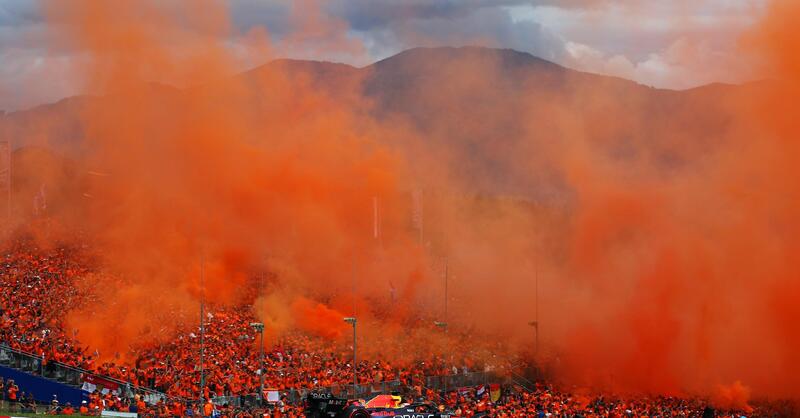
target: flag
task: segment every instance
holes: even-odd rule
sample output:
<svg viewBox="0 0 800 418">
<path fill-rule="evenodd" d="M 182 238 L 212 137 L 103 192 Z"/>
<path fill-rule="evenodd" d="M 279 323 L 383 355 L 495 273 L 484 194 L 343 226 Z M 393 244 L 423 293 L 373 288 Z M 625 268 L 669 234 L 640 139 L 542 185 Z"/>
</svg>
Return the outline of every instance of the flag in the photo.
<svg viewBox="0 0 800 418">
<path fill-rule="evenodd" d="M 496 402 L 499 400 L 501 393 L 500 385 L 498 384 L 492 384 L 489 386 L 490 394 L 490 398 L 492 402 Z"/>
</svg>

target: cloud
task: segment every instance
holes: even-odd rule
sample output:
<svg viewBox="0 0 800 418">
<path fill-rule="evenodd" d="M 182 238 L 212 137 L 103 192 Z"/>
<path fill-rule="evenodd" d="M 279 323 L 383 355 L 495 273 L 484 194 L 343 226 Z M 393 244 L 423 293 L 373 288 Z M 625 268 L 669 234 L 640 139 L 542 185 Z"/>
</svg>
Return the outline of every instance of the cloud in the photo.
<svg viewBox="0 0 800 418">
<path fill-rule="evenodd" d="M 523 0 L 446 0 L 440 1 L 418 0 L 409 0 L 400 2 L 392 0 L 337 0 L 332 2 L 329 8 L 332 12 L 340 15 L 349 21 L 353 30 L 364 31 L 383 28 L 403 21 L 420 20 L 440 20 L 447 19 L 454 20 L 466 18 L 473 14 L 485 9 L 496 9 L 506 6 L 527 4 L 532 2 Z"/>
<path fill-rule="evenodd" d="M 77 87 L 80 74 L 76 72 L 78 57 L 69 55 L 48 55 L 32 49 L 11 48 L 0 50 L 0 60 L 3 64 L 0 68 L 0 110 L 12 110 L 23 109 L 82 93 Z"/>
<path fill-rule="evenodd" d="M 564 41 L 556 34 L 550 31 L 542 24 L 532 21 L 523 21 L 515 22 L 509 10 L 498 7 L 477 7 L 469 9 L 462 6 L 457 9 L 417 18 L 408 17 L 391 21 L 380 27 L 372 26 L 368 32 L 361 32 L 361 36 L 369 42 L 371 55 L 380 58 L 394 54 L 410 47 L 421 46 L 452 46 L 475 45 L 516 49 L 530 53 L 549 60 L 558 60 L 563 53 Z"/>
<path fill-rule="evenodd" d="M 657 2 L 594 0 L 365 0 L 302 0 L 290 2 L 279 0 L 228 0 L 226 4 L 231 16 L 231 29 L 219 35 L 232 48 L 243 51 L 247 65 L 260 65 L 267 57 L 251 51 L 247 41 L 253 31 L 267 33 L 274 49 L 271 54 L 294 58 L 326 60 L 364 65 L 416 46 L 456 46 L 472 44 L 517 49 L 576 69 L 620 76 L 659 87 L 684 88 L 714 81 L 740 81 L 750 74 L 736 61 L 738 36 L 755 21 L 764 7 L 764 0 L 714 0 Z M 48 24 L 43 17 L 40 1 L 8 0 L 0 3 L 0 78 L 0 108 L 17 109 L 55 100 L 78 91 L 70 84 L 78 75 L 70 74 L 71 60 L 80 58 L 82 52 L 48 42 Z M 180 0 L 162 2 L 164 8 L 174 7 Z M 310 24 L 325 30 L 308 31 Z M 187 31 L 192 31 L 191 22 L 185 22 Z"/>
<path fill-rule="evenodd" d="M 68 54 L 56 53 L 48 53 L 47 26 L 40 11 L 38 1 L 9 0 L 0 3 L 0 68 L 0 110 L 14 110 L 33 106 L 76 94 L 76 90 L 70 87 L 73 75 L 70 71 L 75 58 Z"/>
<path fill-rule="evenodd" d="M 0 27 L 17 26 L 22 26 L 34 23 L 40 23 L 42 19 L 38 11 L 38 6 L 35 1 L 17 0 L 6 0 L 0 4 Z"/>
<path fill-rule="evenodd" d="M 634 61 L 622 54 L 607 54 L 590 46 L 575 42 L 567 42 L 566 47 L 567 54 L 563 62 L 568 66 L 584 71 L 630 79 L 650 86 L 683 89 L 716 82 L 736 83 L 755 77 L 748 59 L 735 52 L 734 46 L 729 49 L 717 47 L 707 40 L 682 37 L 675 40 L 665 49 L 653 52 L 639 60 Z"/>
</svg>

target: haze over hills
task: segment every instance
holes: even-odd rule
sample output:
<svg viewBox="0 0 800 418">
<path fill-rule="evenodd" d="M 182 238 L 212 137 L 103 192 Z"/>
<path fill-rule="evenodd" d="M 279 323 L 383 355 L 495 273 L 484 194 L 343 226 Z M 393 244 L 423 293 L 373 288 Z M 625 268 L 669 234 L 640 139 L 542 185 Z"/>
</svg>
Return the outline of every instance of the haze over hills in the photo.
<svg viewBox="0 0 800 418">
<path fill-rule="evenodd" d="M 270 100 L 270 92 L 259 88 L 258 78 L 276 70 L 287 75 L 288 83 L 308 83 L 342 103 L 355 107 L 377 120 L 390 120 L 414 133 L 419 143 L 409 143 L 407 139 L 381 138 L 399 151 L 408 153 L 413 165 L 422 147 L 422 155 L 433 155 L 432 161 L 418 163 L 451 167 L 453 178 L 462 178 L 475 192 L 537 198 L 562 192 L 563 188 L 553 166 L 558 163 L 548 155 L 550 144 L 579 137 L 594 145 L 609 158 L 647 164 L 668 172 L 700 158 L 728 128 L 730 122 L 724 107 L 727 99 L 745 87 L 719 84 L 683 91 L 656 89 L 627 80 L 575 71 L 522 52 L 478 47 L 411 49 L 363 68 L 326 62 L 277 60 L 234 76 L 246 86 L 256 109 Z M 11 140 L 15 149 L 37 146 L 79 160 L 87 143 L 79 115 L 88 103 L 110 100 L 106 97 L 80 96 L 22 111 L 8 113 L 0 119 L 0 137 Z M 166 102 L 209 87 L 183 89 L 147 84 L 148 94 L 161 94 Z M 566 134 L 560 121 L 570 120 L 573 132 Z M 608 123 L 607 115 L 615 115 L 614 123 Z"/>
<path fill-rule="evenodd" d="M 81 327 L 81 342 L 108 354 L 167 340 L 150 332 L 179 314 L 193 323 L 207 289 L 223 307 L 246 298 L 256 318 L 275 336 L 310 323 L 338 331 L 338 345 L 350 331 L 341 318 L 354 316 L 378 355 L 415 353 L 429 360 L 427 343 L 432 319 L 443 318 L 463 335 L 463 348 L 478 334 L 530 350 L 532 318 L 537 341 L 542 323 L 542 347 L 530 358 L 558 362 L 552 374 L 568 384 L 618 392 L 706 395 L 742 383 L 761 396 L 797 396 L 800 372 L 791 367 L 800 342 L 796 327 L 797 305 L 785 296 L 797 294 L 798 266 L 790 262 L 800 245 L 796 147 L 797 126 L 791 104 L 799 84 L 789 49 L 774 65 L 775 84 L 711 85 L 684 91 L 656 89 L 627 80 L 575 71 L 517 51 L 473 47 L 412 49 L 363 68 L 322 62 L 279 60 L 232 76 L 242 58 L 205 37 L 180 45 L 180 54 L 162 29 L 110 9 L 93 25 L 67 25 L 68 33 L 93 56 L 82 70 L 95 81 L 86 91 L 109 91 L 103 96 L 77 97 L 2 117 L 0 135 L 15 143 L 12 222 L 45 226 L 45 244 L 64 238 L 97 247 L 103 271 L 87 283 L 102 295 L 67 318 L 65 329 Z M 126 39 L 138 32 L 142 42 L 104 42 L 110 34 Z M 181 87 L 143 82 L 156 74 Z M 270 284 L 249 292 L 254 279 L 268 275 Z M 309 302 L 319 308 L 297 313 L 292 306 Z M 44 214 L 42 222 L 29 222 L 29 215 Z M 394 344 L 393 335 L 411 344 Z"/>
</svg>

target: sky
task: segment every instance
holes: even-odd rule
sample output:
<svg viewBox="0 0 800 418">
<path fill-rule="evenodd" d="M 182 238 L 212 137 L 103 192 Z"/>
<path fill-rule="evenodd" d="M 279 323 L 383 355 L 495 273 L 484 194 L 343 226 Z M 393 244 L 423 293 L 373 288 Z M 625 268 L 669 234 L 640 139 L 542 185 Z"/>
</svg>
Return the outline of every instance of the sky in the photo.
<svg viewBox="0 0 800 418">
<path fill-rule="evenodd" d="M 480 45 L 524 51 L 574 69 L 622 77 L 660 88 L 685 89 L 713 82 L 740 82 L 750 78 L 751 74 L 737 47 L 740 37 L 762 14 L 767 0 L 294 0 L 226 0 L 232 25 L 222 41 L 244 56 L 242 67 L 258 66 L 270 58 L 253 53 L 246 41 L 253 32 L 268 33 L 274 45 L 273 56 L 333 61 L 363 66 L 413 47 Z M 0 0 L 0 111 L 20 110 L 82 93 L 76 63 L 85 58 L 85 51 L 54 43 L 52 37 L 55 21 L 44 19 L 43 5 L 49 0 Z M 338 40 L 333 48 L 332 37 L 345 39 L 346 47 Z M 166 7 L 179 0 L 165 0 Z"/>
</svg>

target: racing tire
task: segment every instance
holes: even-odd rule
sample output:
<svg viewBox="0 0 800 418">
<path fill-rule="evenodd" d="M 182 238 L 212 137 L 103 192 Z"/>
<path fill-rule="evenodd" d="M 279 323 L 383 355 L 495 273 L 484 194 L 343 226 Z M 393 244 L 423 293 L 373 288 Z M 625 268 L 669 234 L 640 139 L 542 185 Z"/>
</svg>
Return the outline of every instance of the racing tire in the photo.
<svg viewBox="0 0 800 418">
<path fill-rule="evenodd" d="M 362 408 L 359 408 L 352 410 L 348 416 L 348 418 L 371 418 L 371 414 L 369 412 Z"/>
</svg>

